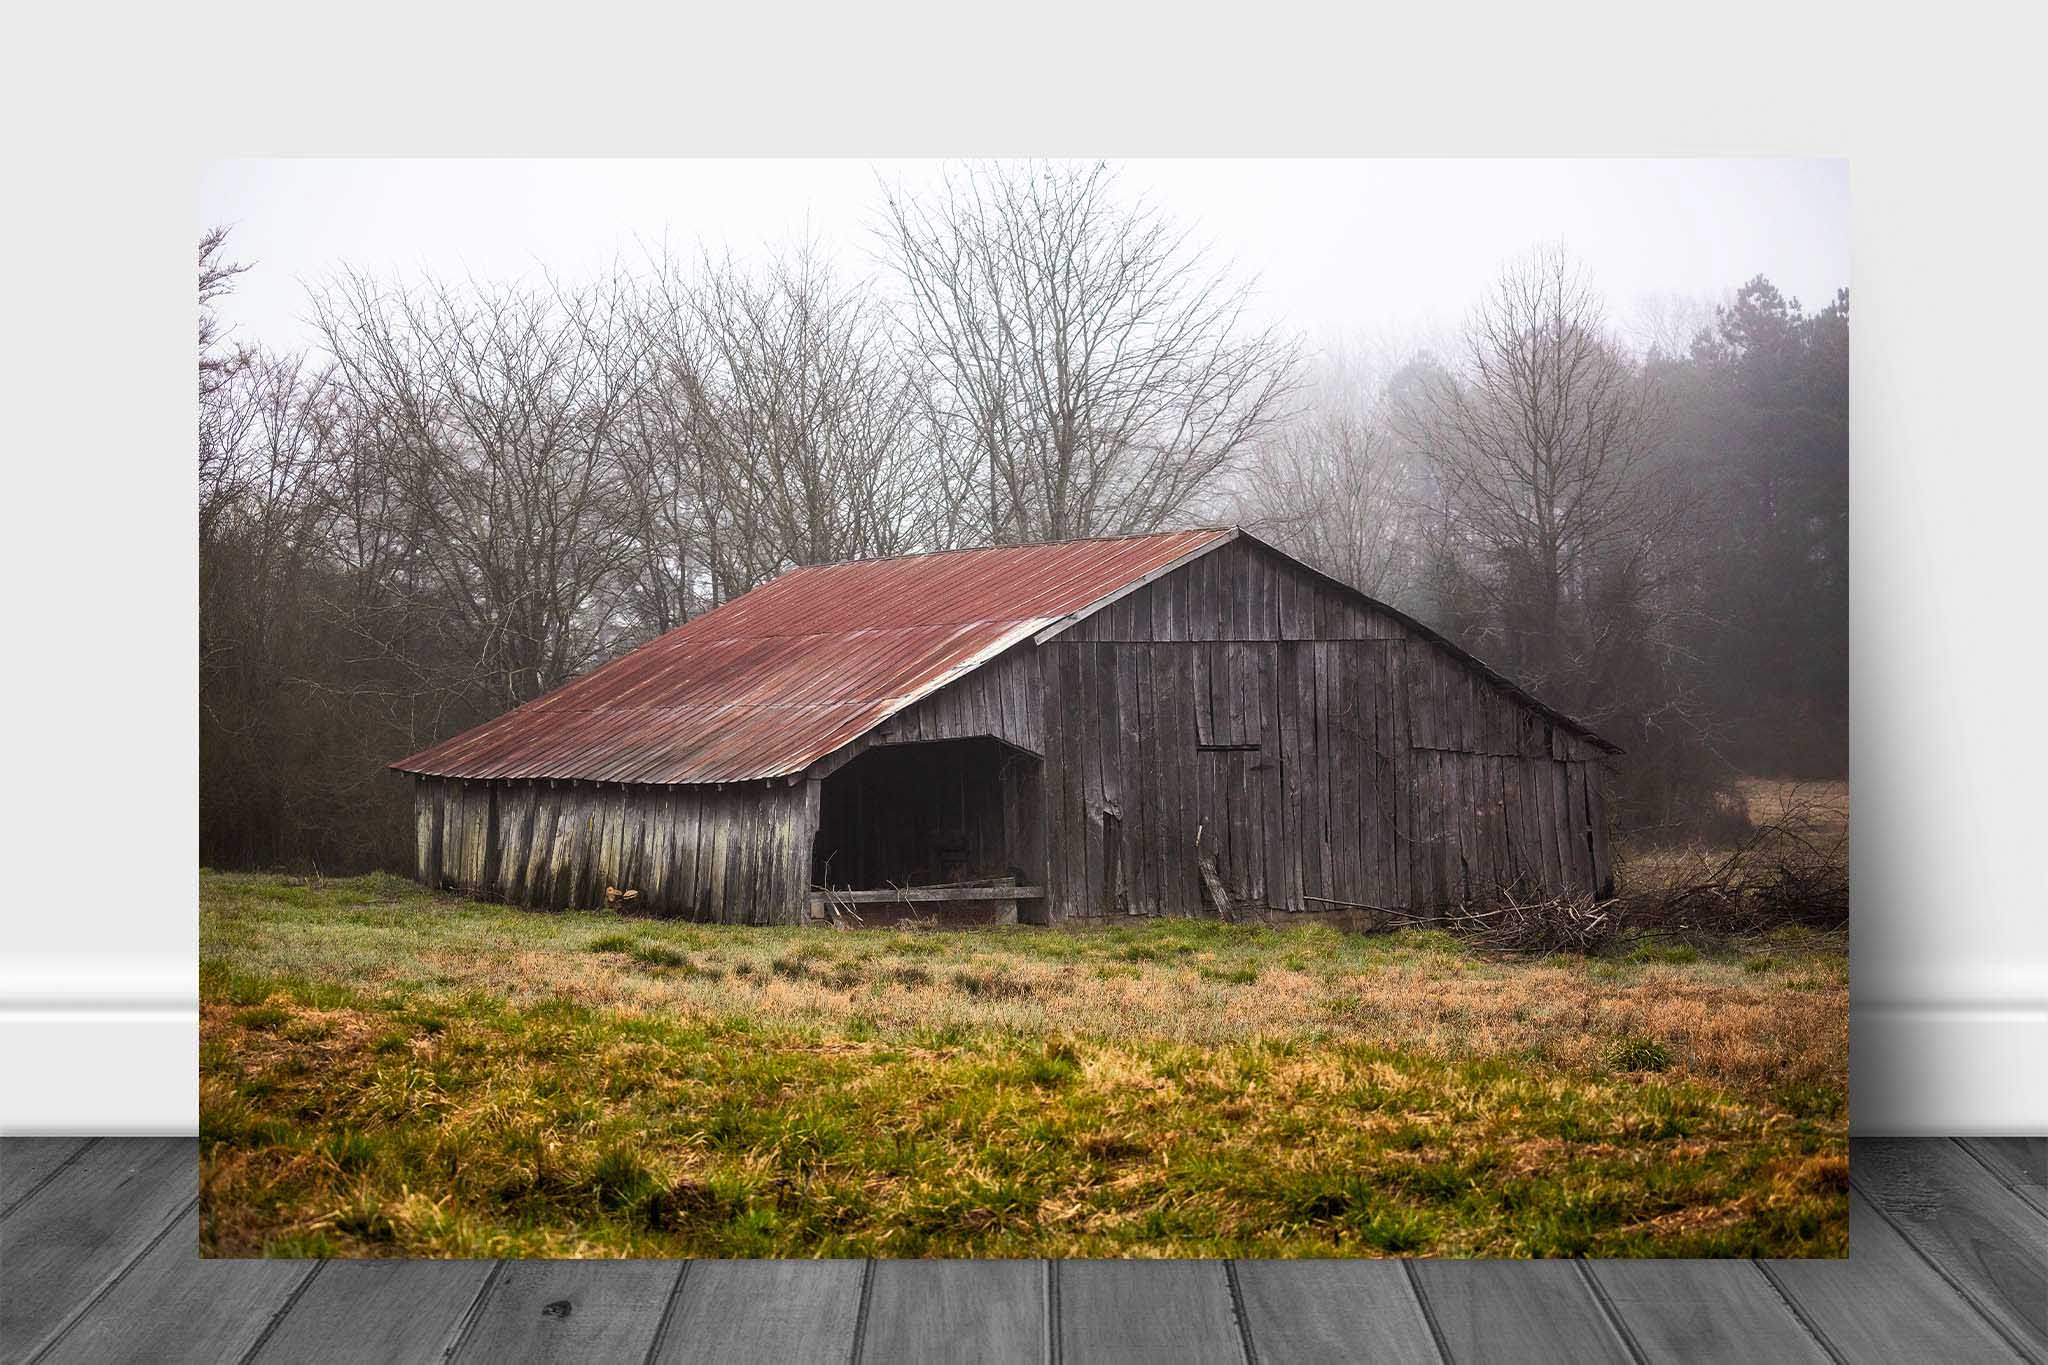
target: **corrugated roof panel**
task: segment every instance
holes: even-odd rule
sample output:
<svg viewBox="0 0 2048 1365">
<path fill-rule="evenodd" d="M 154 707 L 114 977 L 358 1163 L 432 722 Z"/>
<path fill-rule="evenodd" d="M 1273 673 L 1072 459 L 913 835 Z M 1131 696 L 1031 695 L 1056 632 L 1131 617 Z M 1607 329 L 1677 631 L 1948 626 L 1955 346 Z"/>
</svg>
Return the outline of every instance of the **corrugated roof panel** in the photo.
<svg viewBox="0 0 2048 1365">
<path fill-rule="evenodd" d="M 475 779 L 568 779 L 668 784 L 740 781 L 799 773 L 911 703 L 1028 636 L 1230 536 L 1229 528 L 1207 528 L 1140 536 L 982 549 L 798 568 L 511 712 L 390 765 L 400 771 Z"/>
</svg>

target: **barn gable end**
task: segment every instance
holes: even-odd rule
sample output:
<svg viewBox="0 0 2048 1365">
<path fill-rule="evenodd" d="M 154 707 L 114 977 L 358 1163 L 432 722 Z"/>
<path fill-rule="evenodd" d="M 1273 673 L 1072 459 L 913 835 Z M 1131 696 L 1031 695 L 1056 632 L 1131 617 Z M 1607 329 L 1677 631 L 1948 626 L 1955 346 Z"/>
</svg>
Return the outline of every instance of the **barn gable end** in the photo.
<svg viewBox="0 0 2048 1365">
<path fill-rule="evenodd" d="M 1049 889 L 1055 916 L 1190 912 L 1214 903 L 1203 870 L 1207 861 L 1234 903 L 1300 912 L 1355 905 L 1425 909 L 1566 890 L 1596 895 L 1612 888 L 1597 760 L 1613 748 L 1516 688 L 1427 629 L 1244 534 L 1093 612 L 1038 636 L 1046 694 L 1046 766 L 1059 798 L 1049 803 Z"/>
</svg>

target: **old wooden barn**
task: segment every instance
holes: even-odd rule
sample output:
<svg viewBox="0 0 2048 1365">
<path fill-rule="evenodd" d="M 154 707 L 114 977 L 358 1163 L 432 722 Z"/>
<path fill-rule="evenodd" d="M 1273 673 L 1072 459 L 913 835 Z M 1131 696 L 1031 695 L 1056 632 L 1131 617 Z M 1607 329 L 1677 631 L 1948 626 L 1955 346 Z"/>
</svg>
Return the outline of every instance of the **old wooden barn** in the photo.
<svg viewBox="0 0 2048 1365">
<path fill-rule="evenodd" d="M 1014 906 L 1020 919 L 1314 909 L 1346 904 L 1431 908 L 1518 892 L 1606 893 L 1611 883 L 1600 761 L 1618 750 L 1407 616 L 1331 580 L 1236 527 L 973 550 L 799 568 L 530 703 L 391 766 L 416 778 L 418 876 L 427 882 L 537 907 L 601 906 L 610 894 L 654 913 L 733 922 L 786 923 L 844 908 L 864 919 L 905 907 Z"/>
</svg>

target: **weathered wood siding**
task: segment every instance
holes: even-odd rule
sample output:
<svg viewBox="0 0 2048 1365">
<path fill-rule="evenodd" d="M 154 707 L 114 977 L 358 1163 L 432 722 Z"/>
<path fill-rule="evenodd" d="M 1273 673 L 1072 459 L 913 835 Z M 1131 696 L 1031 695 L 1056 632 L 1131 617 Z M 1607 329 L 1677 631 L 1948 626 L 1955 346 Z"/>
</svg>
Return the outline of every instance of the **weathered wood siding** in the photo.
<svg viewBox="0 0 2048 1365">
<path fill-rule="evenodd" d="M 818 788 L 816 782 L 736 784 L 724 787 L 631 787 L 421 778 L 415 781 L 419 880 L 515 904 L 551 909 L 600 907 L 608 886 L 640 891 L 636 908 L 651 913 L 735 923 L 799 923 L 809 885 L 811 851 L 818 820 Z"/>
<path fill-rule="evenodd" d="M 869 745 L 992 736 L 1033 754 L 1044 753 L 1043 696 L 1038 651 L 1026 641 L 887 719 L 865 738 Z"/>
<path fill-rule="evenodd" d="M 1054 916 L 1208 912 L 1197 859 L 1197 837 L 1232 896 L 1255 905 L 1309 911 L 1336 902 L 1430 908 L 1518 893 L 1605 890 L 1611 883 L 1596 749 L 1403 622 L 1254 544 L 1240 540 L 1130 594 L 1039 647 L 1046 761 L 1048 906 Z"/>
</svg>

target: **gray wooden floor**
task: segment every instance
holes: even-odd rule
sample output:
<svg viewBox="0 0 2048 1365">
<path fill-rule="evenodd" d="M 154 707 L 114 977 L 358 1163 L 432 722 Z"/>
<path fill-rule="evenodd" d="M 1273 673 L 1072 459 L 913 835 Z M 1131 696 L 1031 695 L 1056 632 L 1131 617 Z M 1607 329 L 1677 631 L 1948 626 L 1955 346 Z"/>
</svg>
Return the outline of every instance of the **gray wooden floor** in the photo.
<svg viewBox="0 0 2048 1365">
<path fill-rule="evenodd" d="M 1086 1361 L 1253 1365 L 1300 1361 L 2048 1361 L 2048 1140 L 1857 1140 L 1852 1151 L 1852 1256 L 1836 1262 L 201 1262 L 196 1255 L 196 1155 L 192 1139 L 0 1139 L 0 1361 L 599 1361 L 726 1362 Z"/>
</svg>

